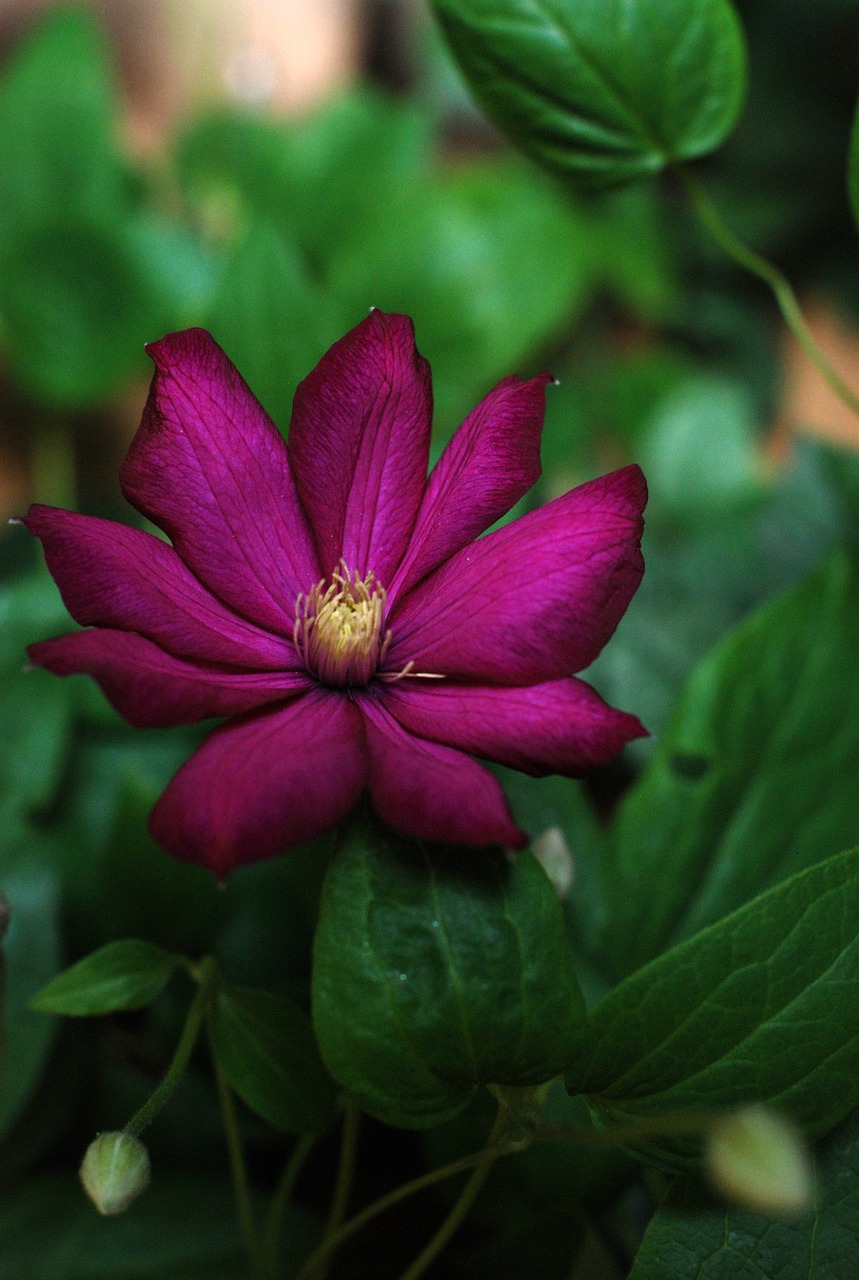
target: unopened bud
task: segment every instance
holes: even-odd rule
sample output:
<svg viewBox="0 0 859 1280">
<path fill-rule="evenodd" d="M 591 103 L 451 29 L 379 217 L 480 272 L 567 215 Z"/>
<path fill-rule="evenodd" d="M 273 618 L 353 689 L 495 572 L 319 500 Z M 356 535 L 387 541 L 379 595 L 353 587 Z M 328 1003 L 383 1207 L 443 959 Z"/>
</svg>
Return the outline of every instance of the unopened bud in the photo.
<svg viewBox="0 0 859 1280">
<path fill-rule="evenodd" d="M 150 1163 L 146 1148 L 138 1139 L 124 1132 L 108 1132 L 98 1136 L 88 1147 L 80 1169 L 80 1177 L 85 1190 L 99 1212 L 107 1217 L 123 1213 L 137 1197 L 148 1187 L 150 1178 Z"/>
<path fill-rule="evenodd" d="M 718 1192 L 756 1212 L 781 1215 L 797 1214 L 808 1208 L 813 1198 L 813 1172 L 805 1143 L 795 1126 L 783 1116 L 763 1106 L 750 1106 L 716 1121 L 706 1137 L 706 1166 L 712 1183 Z"/>
<path fill-rule="evenodd" d="M 574 862 L 563 832 L 559 827 L 549 827 L 533 842 L 532 851 L 535 857 L 541 864 L 553 886 L 558 897 L 562 901 L 566 900 L 574 881 Z"/>
</svg>

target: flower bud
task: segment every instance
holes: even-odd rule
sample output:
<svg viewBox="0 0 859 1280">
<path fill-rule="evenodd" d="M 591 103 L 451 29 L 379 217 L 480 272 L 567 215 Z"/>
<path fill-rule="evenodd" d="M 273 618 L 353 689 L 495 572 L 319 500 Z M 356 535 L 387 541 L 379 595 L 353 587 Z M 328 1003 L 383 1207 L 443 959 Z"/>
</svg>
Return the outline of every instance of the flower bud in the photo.
<svg viewBox="0 0 859 1280">
<path fill-rule="evenodd" d="M 99 1212 L 106 1216 L 121 1214 L 148 1187 L 150 1178 L 150 1163 L 146 1148 L 138 1139 L 124 1132 L 108 1132 L 98 1136 L 88 1147 L 80 1169 L 80 1177 L 85 1190 Z"/>
<path fill-rule="evenodd" d="M 707 1134 L 705 1158 L 709 1177 L 716 1190 L 727 1197 L 756 1212 L 774 1214 L 797 1214 L 808 1208 L 813 1198 L 813 1175 L 809 1156 L 801 1135 L 789 1119 L 763 1106 L 750 1106 L 717 1120 Z"/>
<path fill-rule="evenodd" d="M 563 901 L 567 898 L 574 881 L 575 869 L 573 859 L 563 832 L 559 827 L 549 827 L 533 842 L 532 851 L 534 856 L 542 866 L 552 884 L 559 899 Z"/>
</svg>

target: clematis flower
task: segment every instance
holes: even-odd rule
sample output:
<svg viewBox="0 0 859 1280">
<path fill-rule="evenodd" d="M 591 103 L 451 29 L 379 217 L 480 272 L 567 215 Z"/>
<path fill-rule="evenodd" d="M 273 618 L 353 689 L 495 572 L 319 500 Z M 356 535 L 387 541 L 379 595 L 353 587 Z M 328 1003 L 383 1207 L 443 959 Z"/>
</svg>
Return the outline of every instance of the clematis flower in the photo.
<svg viewBox="0 0 859 1280">
<path fill-rule="evenodd" d="M 524 844 L 497 780 L 474 756 L 535 774 L 579 775 L 608 760 L 643 730 L 635 717 L 611 708 L 574 673 L 590 665 L 613 632 L 643 574 L 639 542 L 647 487 L 635 465 L 595 480 L 481 538 L 537 481 L 546 376 L 503 379 L 466 418 L 427 480 L 431 411 L 430 369 L 416 349 L 410 319 L 375 311 L 329 351 L 296 391 L 288 445 L 211 335 L 198 328 L 170 335 L 148 348 L 157 369 L 143 418 L 120 475 L 125 497 L 173 543 L 119 523 L 36 505 L 24 522 L 40 540 L 69 612 L 85 629 L 31 646 L 31 661 L 60 675 L 85 673 L 95 678 L 116 709 L 134 726 L 168 726 L 227 716 L 176 774 L 150 815 L 153 835 L 172 855 L 206 864 L 221 877 L 238 864 L 275 855 L 324 832 L 344 818 L 366 788 L 380 817 L 405 834 L 475 846 Z"/>
</svg>

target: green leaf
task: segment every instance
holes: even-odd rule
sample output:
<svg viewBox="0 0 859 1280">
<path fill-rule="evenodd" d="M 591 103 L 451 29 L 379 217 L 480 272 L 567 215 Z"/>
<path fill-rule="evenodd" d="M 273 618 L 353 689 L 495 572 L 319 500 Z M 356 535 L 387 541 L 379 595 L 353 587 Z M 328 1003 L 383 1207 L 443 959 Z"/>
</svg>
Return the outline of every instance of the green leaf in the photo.
<svg viewBox="0 0 859 1280">
<path fill-rule="evenodd" d="M 77 1016 L 97 1015 L 143 1007 L 157 998 L 181 962 L 181 958 L 149 942 L 131 939 L 110 943 L 89 955 L 62 973 L 39 992 L 32 1002 L 32 1007 L 41 1012 Z"/>
<path fill-rule="evenodd" d="M 481 1082 L 527 1087 L 547 1081 L 561 1070 L 582 1030 L 583 1006 L 565 937 L 562 909 L 543 870 L 528 852 L 509 862 L 502 852 L 413 845 L 374 822 L 359 817 L 352 825 L 326 877 L 314 952 L 313 1015 L 322 1054 L 332 1074 L 373 1116 L 402 1127 L 427 1128 L 461 1112 Z"/>
<path fill-rule="evenodd" d="M 786 1112 L 813 1134 L 822 1135 L 859 1103 L 859 988 L 854 977 L 859 960 L 859 850 L 851 850 L 798 874 L 625 979 L 590 1013 L 589 1034 L 566 1078 L 572 1092 L 585 1094 L 608 1117 L 629 1117 L 763 1102 Z"/>
<path fill-rule="evenodd" d="M 744 93 L 745 60 L 742 30 L 728 0 L 538 0 L 434 0 L 434 7 L 452 49 L 483 107 L 533 159 L 583 187 L 603 187 L 657 172 L 668 164 L 701 156 L 718 146 L 735 123 Z"/>
<path fill-rule="evenodd" d="M 33 1096 L 56 1036 L 56 1026 L 52 1021 L 33 1012 L 29 1003 L 38 990 L 55 975 L 60 964 L 59 898 L 57 876 L 52 866 L 36 852 L 28 855 L 19 850 L 12 856 L 6 853 L 1 862 L 0 885 L 7 900 L 10 916 L 8 931 L 2 942 L 3 967 L 2 1054 L 3 1076 L 0 1092 L 0 1140 L 5 1138 Z"/>
<path fill-rule="evenodd" d="M 855 842 L 857 832 L 854 796 L 844 780 L 859 775 L 859 592 L 850 562 L 839 556 L 745 621 L 701 663 L 692 676 L 651 764 L 622 803 L 611 834 L 609 866 L 614 914 L 602 948 L 619 972 L 628 972 L 781 879 Z M 708 600 L 702 586 L 702 609 Z"/>
<path fill-rule="evenodd" d="M 720 1205 L 706 1196 L 700 1184 L 690 1179 L 679 1179 L 648 1227 L 629 1280 L 663 1280 L 667 1276 L 695 1276 L 696 1280 L 812 1280 L 843 1280 L 857 1271 L 857 1216 L 859 1212 L 859 1114 L 853 1113 L 821 1146 L 816 1158 L 816 1200 L 812 1213 L 795 1219 L 779 1220 Z"/>
<path fill-rule="evenodd" d="M 335 1088 L 321 1061 L 309 1016 L 286 996 L 235 986 L 226 986 L 218 991 L 210 1016 L 210 1035 L 215 1055 L 229 1082 L 246 1104 L 278 1129 L 298 1133 L 324 1129 L 334 1115 Z"/>
</svg>

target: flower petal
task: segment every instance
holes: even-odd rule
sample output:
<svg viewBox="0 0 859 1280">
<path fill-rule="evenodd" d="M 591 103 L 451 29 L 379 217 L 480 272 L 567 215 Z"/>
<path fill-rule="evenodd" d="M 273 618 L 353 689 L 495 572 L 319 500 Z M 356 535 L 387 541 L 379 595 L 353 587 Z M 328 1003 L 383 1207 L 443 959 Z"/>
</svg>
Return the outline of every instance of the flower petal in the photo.
<svg viewBox="0 0 859 1280">
<path fill-rule="evenodd" d="M 502 380 L 467 417 L 445 449 L 432 472 L 420 507 L 411 541 L 388 592 L 389 607 L 396 598 L 457 551 L 478 537 L 527 493 L 541 475 L 540 444 L 545 408 L 545 387 L 552 377 L 547 373 L 526 381 L 514 376 Z"/>
<path fill-rule="evenodd" d="M 285 442 L 223 351 L 204 330 L 193 329 L 170 335 L 146 348 L 157 366 L 142 422 L 119 475 L 127 499 L 169 535 L 178 553 L 194 574 L 227 604 L 255 622 L 282 633 L 292 633 L 296 597 L 320 577 L 309 528 L 297 496 Z"/>
<path fill-rule="evenodd" d="M 227 609 L 199 583 L 172 548 L 153 535 L 111 521 L 34 504 L 24 521 L 26 528 L 42 540 L 48 567 L 72 616 L 82 625 L 104 626 L 141 633 L 177 656 L 261 670 L 298 669 L 301 665 L 292 641 L 263 631 Z"/>
<path fill-rule="evenodd" d="M 240 864 L 268 858 L 324 833 L 343 819 L 355 803 L 366 780 L 366 754 L 360 715 L 345 696 L 316 688 L 282 708 L 260 712 L 217 728 L 174 777 L 152 812 L 149 825 L 155 839 L 177 858 L 203 863 L 221 877 Z"/>
<path fill-rule="evenodd" d="M 234 715 L 291 697 L 310 688 L 313 682 L 303 673 L 238 673 L 201 665 L 169 655 L 152 642 L 132 633 L 102 628 L 74 633 L 31 645 L 27 651 L 32 662 L 60 676 L 85 673 L 95 679 L 118 712 L 135 727 L 164 727 L 193 723 L 209 717 Z"/>
<path fill-rule="evenodd" d="M 406 731 L 537 776 L 554 773 L 575 777 L 609 761 L 631 740 L 647 733 L 636 717 L 611 708 L 590 686 L 574 677 L 521 688 L 468 686 L 405 679 L 384 689 L 384 704 Z"/>
<path fill-rule="evenodd" d="M 371 569 L 386 586 L 407 547 L 426 481 L 432 408 L 430 368 L 415 348 L 413 324 L 407 317 L 375 311 L 331 348 L 296 391 L 289 436 L 289 450 L 301 498 L 312 522 L 324 574 L 330 575 L 341 559 L 362 577 Z"/>
<path fill-rule="evenodd" d="M 356 700 L 364 717 L 369 757 L 369 787 L 375 807 L 382 818 L 399 831 L 414 837 L 481 847 L 492 843 L 518 848 L 524 846 L 525 836 L 516 826 L 499 782 L 475 761 L 453 749 L 424 740 L 406 731 L 372 695 L 360 695 Z"/>
<path fill-rule="evenodd" d="M 385 668 L 395 672 L 413 661 L 416 670 L 496 684 L 525 685 L 567 676 L 590 665 L 613 632 L 640 581 L 644 569 L 640 546 L 647 487 L 639 467 L 629 466 L 587 484 L 462 549 L 398 602 L 389 618 L 393 638 L 386 657 Z"/>
</svg>

